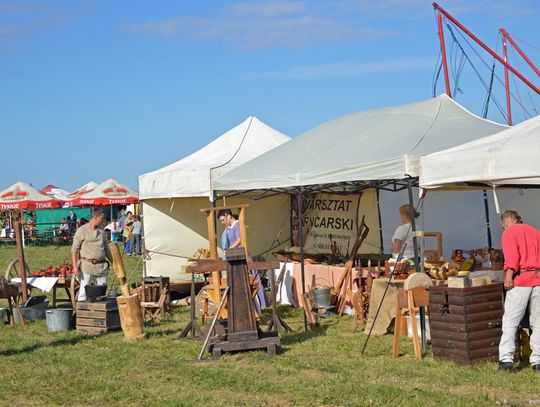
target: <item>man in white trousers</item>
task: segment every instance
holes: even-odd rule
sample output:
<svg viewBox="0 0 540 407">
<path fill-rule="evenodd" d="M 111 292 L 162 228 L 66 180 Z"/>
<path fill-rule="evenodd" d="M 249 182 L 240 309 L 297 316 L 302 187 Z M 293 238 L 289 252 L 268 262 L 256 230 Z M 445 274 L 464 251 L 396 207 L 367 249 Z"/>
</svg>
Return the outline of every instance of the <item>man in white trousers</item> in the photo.
<svg viewBox="0 0 540 407">
<path fill-rule="evenodd" d="M 99 210 L 93 212 L 90 221 L 86 224 L 77 229 L 74 237 L 71 251 L 72 255 L 73 273 L 81 277 L 80 287 L 78 295 L 78 301 L 86 301 L 87 298 L 85 289 L 86 285 L 106 285 L 109 266 L 107 259 L 112 260 L 110 252 L 106 244 L 105 234 L 103 229 L 104 213 Z"/>
<path fill-rule="evenodd" d="M 504 286 L 507 291 L 506 295 L 502 325 L 502 335 L 499 347 L 499 366 L 500 370 L 512 371 L 514 354 L 516 347 L 516 335 L 518 327 L 529 305 L 530 311 L 529 319 L 532 332 L 530 339 L 530 344 L 532 352 L 530 356 L 530 364 L 534 372 L 540 372 L 540 231 L 532 226 L 523 224 L 520 216 L 516 211 L 506 210 L 501 217 L 501 225 L 504 230 L 501 241 L 505 260 L 504 267 L 505 273 Z"/>
</svg>

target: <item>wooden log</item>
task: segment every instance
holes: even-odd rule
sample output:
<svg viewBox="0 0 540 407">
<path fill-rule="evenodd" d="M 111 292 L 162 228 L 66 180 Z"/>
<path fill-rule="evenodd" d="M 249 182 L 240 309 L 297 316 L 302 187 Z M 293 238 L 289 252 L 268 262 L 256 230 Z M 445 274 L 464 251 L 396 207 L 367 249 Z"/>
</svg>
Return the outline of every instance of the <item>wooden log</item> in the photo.
<svg viewBox="0 0 540 407">
<path fill-rule="evenodd" d="M 118 243 L 114 242 L 110 242 L 108 246 L 113 260 L 113 267 L 116 274 L 119 280 L 121 288 L 122 294 L 128 296 L 132 293 L 128 285 L 127 287 L 126 273 Z"/>
<path fill-rule="evenodd" d="M 144 321 L 140 304 L 139 296 L 136 293 L 129 296 L 121 296 L 117 297 L 118 311 L 119 311 L 121 326 L 125 336 L 125 339 L 130 342 L 136 342 L 144 339 Z"/>
</svg>

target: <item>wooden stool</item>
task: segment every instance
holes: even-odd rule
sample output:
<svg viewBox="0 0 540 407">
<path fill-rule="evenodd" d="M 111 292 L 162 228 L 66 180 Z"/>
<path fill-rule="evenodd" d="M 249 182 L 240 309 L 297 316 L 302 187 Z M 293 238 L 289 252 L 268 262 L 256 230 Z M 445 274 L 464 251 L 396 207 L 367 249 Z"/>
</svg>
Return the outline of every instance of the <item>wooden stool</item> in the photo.
<svg viewBox="0 0 540 407">
<path fill-rule="evenodd" d="M 165 298 L 162 303 L 160 310 L 162 317 L 164 316 L 165 312 L 169 311 L 170 303 L 170 281 L 169 277 L 146 277 L 142 280 L 141 289 L 141 302 L 154 303 L 158 303 L 164 290 L 165 292 Z"/>
<path fill-rule="evenodd" d="M 399 341 L 401 336 L 407 334 L 406 314 L 408 313 L 411 321 L 414 351 L 417 360 L 421 360 L 422 358 L 421 346 L 418 333 L 416 317 L 418 308 L 429 306 L 429 291 L 422 287 L 417 287 L 407 290 L 399 290 L 396 311 L 393 346 L 393 358 L 397 357 L 399 353 Z"/>
<path fill-rule="evenodd" d="M 142 308 L 143 319 L 153 322 L 160 323 L 164 315 L 164 306 L 168 293 L 167 288 L 162 288 L 158 301 L 140 302 L 141 310 Z"/>
</svg>

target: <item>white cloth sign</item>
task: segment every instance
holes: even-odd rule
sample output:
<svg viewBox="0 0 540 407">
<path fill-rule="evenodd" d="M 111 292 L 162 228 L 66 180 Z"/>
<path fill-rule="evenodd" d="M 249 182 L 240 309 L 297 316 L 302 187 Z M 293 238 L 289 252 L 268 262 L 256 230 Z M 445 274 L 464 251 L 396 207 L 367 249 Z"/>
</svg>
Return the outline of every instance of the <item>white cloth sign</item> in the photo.
<svg viewBox="0 0 540 407">
<path fill-rule="evenodd" d="M 360 194 L 351 195 L 315 194 L 311 196 L 304 198 L 303 202 L 304 210 L 304 233 L 306 233 L 305 246 L 306 251 L 310 253 L 332 253 L 332 245 L 344 256 L 348 253 L 354 243 L 357 231 L 357 223 L 360 198 Z"/>
</svg>

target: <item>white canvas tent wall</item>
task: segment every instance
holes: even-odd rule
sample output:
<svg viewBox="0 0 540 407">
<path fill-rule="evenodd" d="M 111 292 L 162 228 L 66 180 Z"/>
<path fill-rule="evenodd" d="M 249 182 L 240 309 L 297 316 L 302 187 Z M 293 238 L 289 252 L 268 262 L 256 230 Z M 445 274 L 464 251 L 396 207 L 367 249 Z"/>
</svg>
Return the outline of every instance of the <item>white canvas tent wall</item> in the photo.
<svg viewBox="0 0 540 407">
<path fill-rule="evenodd" d="M 500 247 L 500 237 L 502 230 L 499 226 L 499 216 L 494 209 L 496 202 L 501 209 L 511 208 L 516 210 L 522 215 L 526 222 L 540 228 L 540 214 L 537 209 L 540 198 L 540 189 L 521 189 L 521 187 L 540 185 L 540 115 L 510 128 L 490 136 L 422 157 L 420 168 L 420 186 L 429 190 L 425 204 L 432 205 L 433 201 L 445 202 L 447 210 L 445 214 L 459 223 L 453 225 L 456 230 L 461 230 L 460 223 L 476 227 L 468 233 L 462 233 L 462 247 L 475 247 L 471 245 L 466 246 L 475 235 L 485 234 L 485 224 L 481 193 L 478 189 L 493 189 L 496 200 L 489 200 L 490 208 L 490 220 L 494 247 Z M 458 214 L 456 210 L 458 203 L 466 200 L 472 203 L 475 196 L 476 205 L 464 207 L 460 205 L 464 210 Z M 452 194 L 443 191 L 459 189 L 460 193 Z M 501 188 L 507 186 L 515 188 Z"/>
<path fill-rule="evenodd" d="M 341 117 L 310 130 L 287 144 L 271 151 L 217 179 L 214 188 L 224 191 L 264 189 L 266 184 L 277 191 L 293 190 L 296 186 L 315 186 L 327 190 L 346 191 L 365 186 L 383 187 L 388 190 L 401 189 L 390 184 L 390 180 L 401 180 L 419 175 L 419 159 L 422 155 L 499 132 L 507 127 L 475 116 L 445 94 L 422 102 L 352 114 Z M 405 192 L 394 195 L 383 191 L 381 195 L 382 206 L 381 210 L 385 245 L 389 245 L 391 234 L 399 223 L 397 208 L 409 200 Z M 448 231 L 457 220 L 442 215 L 444 206 L 429 212 L 435 215 L 426 217 L 424 224 L 426 229 Z M 474 237 L 477 230 L 464 223 L 463 228 L 450 235 L 445 234 L 447 241 L 453 242 L 458 241 L 459 235 L 469 233 Z M 466 208 L 477 205 L 483 211 L 482 198 L 471 195 L 462 205 Z M 482 234 L 476 243 L 482 245 L 485 240 Z M 393 201 L 387 205 L 383 202 L 391 197 Z M 442 221 L 431 224 L 430 219 Z"/>
<path fill-rule="evenodd" d="M 185 280 L 191 278 L 183 272 L 188 257 L 193 256 L 198 248 L 208 248 L 206 220 L 199 208 L 209 207 L 213 180 L 218 176 L 290 140 L 290 138 L 270 127 L 252 115 L 241 123 L 193 154 L 159 170 L 139 176 L 139 195 L 143 203 L 145 247 L 150 251 L 150 257 L 146 262 L 146 275 L 158 275 L 169 276 L 173 280 Z M 268 250 L 278 235 L 281 242 L 290 236 L 290 201 L 288 196 L 282 195 L 267 198 L 256 202 L 240 197 L 227 199 L 227 204 L 250 203 L 247 220 L 251 251 L 255 255 Z M 224 202 L 220 201 L 216 203 L 219 207 Z M 218 227 L 218 236 L 222 233 Z"/>
</svg>

